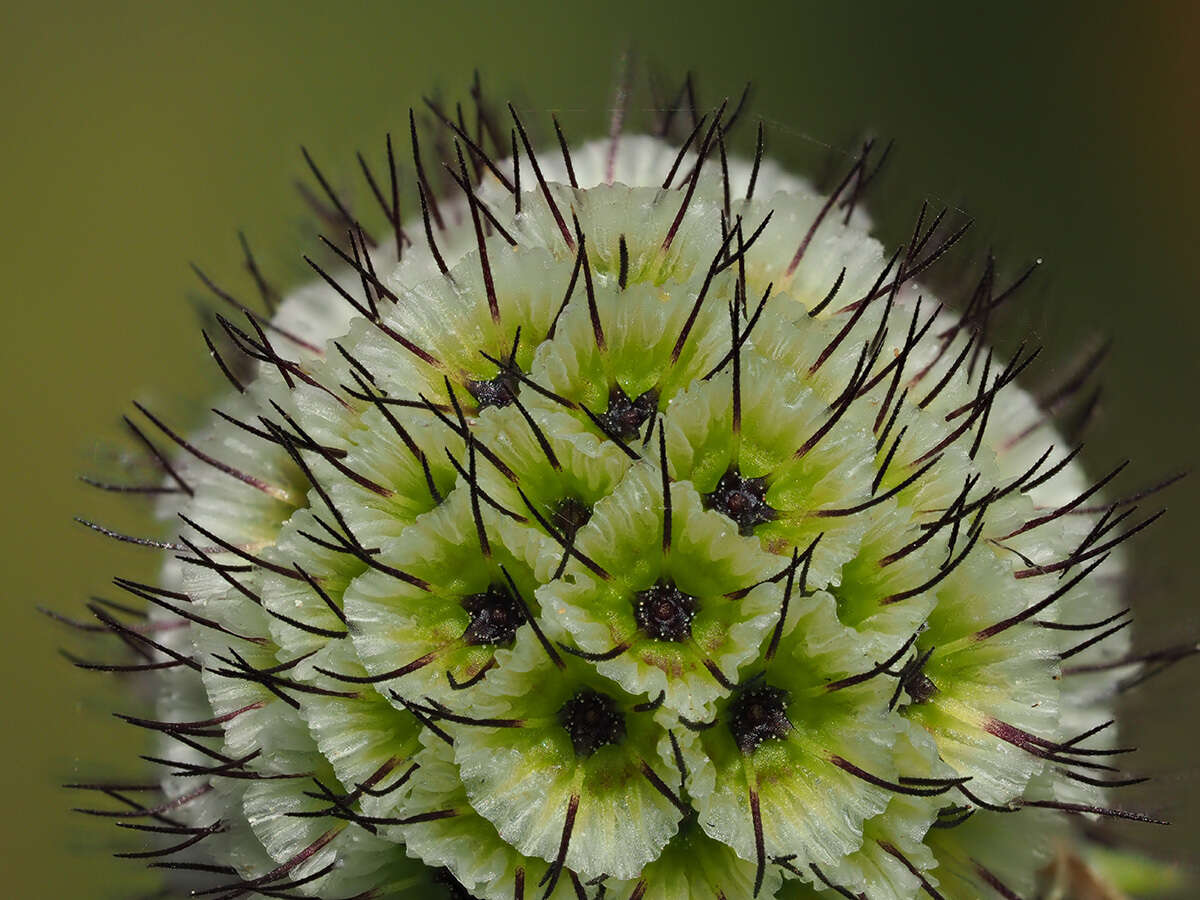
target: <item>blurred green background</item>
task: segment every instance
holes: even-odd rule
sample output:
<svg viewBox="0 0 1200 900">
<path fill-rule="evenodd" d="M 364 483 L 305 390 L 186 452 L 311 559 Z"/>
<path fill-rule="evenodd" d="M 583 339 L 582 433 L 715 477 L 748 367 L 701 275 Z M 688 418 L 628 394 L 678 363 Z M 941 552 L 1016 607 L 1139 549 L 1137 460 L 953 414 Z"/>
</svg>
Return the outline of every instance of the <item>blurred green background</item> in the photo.
<svg viewBox="0 0 1200 900">
<path fill-rule="evenodd" d="M 189 259 L 231 282 L 240 278 L 236 229 L 245 228 L 271 270 L 296 278 L 302 208 L 291 182 L 303 172 L 297 146 L 304 141 L 340 183 L 354 178 L 353 149 L 369 146 L 375 159 L 386 129 L 402 131 L 407 108 L 432 88 L 460 97 L 478 65 L 497 94 L 518 96 L 526 108 L 567 111 L 573 136 L 602 131 L 618 55 L 627 48 L 672 76 L 694 68 L 709 103 L 754 81 L 757 112 L 773 124 L 772 153 L 810 170 L 869 132 L 898 139 L 896 155 L 872 206 L 886 235 L 898 241 L 922 197 L 964 208 L 977 219 L 972 250 L 994 247 L 1008 271 L 1038 255 L 1048 264 L 1007 331 L 1031 331 L 1051 348 L 1074 348 L 1093 332 L 1116 337 L 1101 413 L 1086 450 L 1094 471 L 1133 455 L 1139 475 L 1124 483 L 1130 489 L 1197 461 L 1200 438 L 1197 391 L 1200 86 L 1200 6 L 1193 3 L 711 3 L 502 4 L 313 2 L 163 3 L 6 3 L 0 14 L 0 208 L 7 223 L 0 253 L 6 320 L 0 336 L 4 412 L 2 582 L 4 734 L 0 741 L 0 894 L 5 898 L 134 898 L 146 884 L 135 864 L 113 861 L 110 831 L 66 811 L 77 800 L 57 785 L 93 775 L 135 776 L 141 737 L 109 716 L 113 710 L 136 711 L 136 701 L 69 667 L 54 651 L 68 637 L 34 612 L 37 604 L 70 610 L 115 574 L 150 575 L 150 553 L 111 544 L 70 521 L 75 513 L 134 528 L 138 517 L 73 480 L 77 472 L 106 470 L 130 398 L 148 398 L 178 421 L 217 385 L 198 332 Z M 1200 862 L 1200 773 L 1196 760 L 1200 664 L 1171 671 L 1128 700 L 1126 731 L 1155 782 L 1123 798 L 1176 824 L 1121 830 L 1180 862 Z M 1200 483 L 1194 478 L 1169 492 L 1170 515 L 1136 546 L 1139 644 L 1150 647 L 1198 634 Z"/>
</svg>

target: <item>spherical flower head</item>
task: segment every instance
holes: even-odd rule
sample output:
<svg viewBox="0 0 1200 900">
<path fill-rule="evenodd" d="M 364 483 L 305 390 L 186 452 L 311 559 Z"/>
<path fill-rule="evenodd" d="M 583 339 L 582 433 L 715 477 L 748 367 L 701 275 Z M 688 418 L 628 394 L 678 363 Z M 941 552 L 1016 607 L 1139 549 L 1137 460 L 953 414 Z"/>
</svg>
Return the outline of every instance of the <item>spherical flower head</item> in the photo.
<svg viewBox="0 0 1200 900">
<path fill-rule="evenodd" d="M 729 152 L 739 116 L 722 107 L 688 125 L 678 139 L 621 133 L 586 144 L 535 145 L 515 110 L 509 131 L 481 100 L 477 135 L 441 115 L 424 137 L 411 119 L 412 182 L 420 216 L 401 216 L 392 138 L 388 177 L 367 176 L 394 233 L 376 241 L 313 164 L 333 225 L 313 283 L 259 314 L 214 285 L 238 310 L 208 347 L 232 386 L 207 424 L 186 438 L 147 409 L 148 421 L 178 448 L 155 453 L 164 470 L 162 512 L 173 530 L 157 585 L 117 582 L 152 605 L 139 625 L 100 609 L 101 622 L 141 652 L 157 693 L 157 717 L 134 720 L 161 736 L 162 798 L 133 812 L 181 839 L 158 854 L 220 896 L 615 898 L 623 900 L 868 896 L 875 900 L 1027 895 L 1071 815 L 1116 815 L 1112 696 L 1136 668 L 1123 639 L 1121 543 L 1147 521 L 1104 502 L 1047 415 L 1017 383 L 1035 354 L 1023 346 L 1008 360 L 987 346 L 987 320 L 1015 286 L 999 284 L 991 265 L 963 304 L 940 298 L 923 281 L 963 232 L 944 215 L 923 208 L 906 244 L 889 250 L 875 239 L 858 200 L 875 170 L 866 150 L 828 193 L 765 160 L 761 126 L 753 158 Z"/>
</svg>

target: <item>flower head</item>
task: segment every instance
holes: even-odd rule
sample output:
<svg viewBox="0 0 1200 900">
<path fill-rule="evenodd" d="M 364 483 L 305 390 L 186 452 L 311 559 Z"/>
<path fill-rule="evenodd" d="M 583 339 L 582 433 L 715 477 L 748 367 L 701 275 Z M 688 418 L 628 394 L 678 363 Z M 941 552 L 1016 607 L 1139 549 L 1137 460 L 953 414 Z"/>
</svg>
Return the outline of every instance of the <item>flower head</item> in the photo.
<svg viewBox="0 0 1200 900">
<path fill-rule="evenodd" d="M 475 137 L 445 116 L 422 139 L 412 118 L 413 180 L 421 217 L 400 216 L 394 146 L 388 140 L 389 181 L 367 177 L 395 233 L 377 244 L 315 166 L 333 224 L 314 282 L 265 315 L 237 306 L 208 347 L 233 386 L 207 425 L 186 438 L 147 409 L 144 416 L 178 449 L 160 454 L 172 540 L 157 585 L 118 582 L 152 606 L 141 625 L 97 609 L 101 622 L 141 652 L 156 684 L 158 716 L 135 721 L 161 735 L 162 799 L 129 813 L 182 838 L 159 856 L 212 878 L 217 896 L 657 898 L 1015 896 L 1029 890 L 1068 814 L 1123 815 L 1106 797 L 1115 784 L 1112 694 L 1139 664 L 1127 656 L 1120 599 L 1121 544 L 1150 520 L 1098 496 L 1110 479 L 1090 479 L 1018 380 L 1037 353 L 1023 346 L 1008 360 L 986 345 L 988 317 L 1018 285 L 1000 285 L 991 266 L 963 306 L 940 302 L 923 280 L 963 231 L 924 208 L 907 244 L 889 251 L 874 238 L 857 200 L 874 172 L 866 149 L 829 194 L 765 161 L 726 151 L 738 115 L 722 107 L 695 121 L 683 141 L 613 132 L 607 140 L 537 150 L 515 110 L 509 136 L 483 104 Z"/>
</svg>

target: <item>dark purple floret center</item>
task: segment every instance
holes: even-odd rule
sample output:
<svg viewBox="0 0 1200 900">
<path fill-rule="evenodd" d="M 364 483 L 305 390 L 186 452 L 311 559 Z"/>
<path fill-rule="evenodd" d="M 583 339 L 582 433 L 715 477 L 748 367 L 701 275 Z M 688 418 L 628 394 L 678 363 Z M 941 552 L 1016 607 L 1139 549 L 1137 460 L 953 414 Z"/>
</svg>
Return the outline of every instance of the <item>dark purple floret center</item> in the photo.
<svg viewBox="0 0 1200 900">
<path fill-rule="evenodd" d="M 513 641 L 516 631 L 525 621 L 524 610 L 505 585 L 493 584 L 484 592 L 468 595 L 460 603 L 470 616 L 470 622 L 464 632 L 462 640 L 469 645 L 507 645 Z"/>
<path fill-rule="evenodd" d="M 661 581 L 635 595 L 634 610 L 635 619 L 642 632 L 655 639 L 676 642 L 684 641 L 691 636 L 691 624 L 698 609 L 697 598 L 682 591 L 669 581 Z"/>
<path fill-rule="evenodd" d="M 767 685 L 762 685 L 743 690 L 731 703 L 728 712 L 728 727 L 742 753 L 751 753 L 766 740 L 784 738 L 793 727 L 785 712 L 788 699 L 787 691 Z"/>
<path fill-rule="evenodd" d="M 580 757 L 590 756 L 603 746 L 619 743 L 625 736 L 624 717 L 611 697 L 590 689 L 583 689 L 576 693 L 559 711 L 559 720 L 568 733 L 576 753 Z"/>
<path fill-rule="evenodd" d="M 735 469 L 731 469 L 723 475 L 713 491 L 703 497 L 706 508 L 714 509 L 728 517 L 738 525 L 739 533 L 743 536 L 751 536 L 758 525 L 774 520 L 778 514 L 765 500 L 767 486 L 765 478 L 745 478 Z"/>
<path fill-rule="evenodd" d="M 631 440 L 640 436 L 641 427 L 656 411 L 658 398 L 657 391 L 651 390 L 641 394 L 635 399 L 631 399 L 619 385 L 614 385 L 610 391 L 608 408 L 606 412 L 597 417 L 605 430 L 610 434 L 624 441 Z"/>
</svg>

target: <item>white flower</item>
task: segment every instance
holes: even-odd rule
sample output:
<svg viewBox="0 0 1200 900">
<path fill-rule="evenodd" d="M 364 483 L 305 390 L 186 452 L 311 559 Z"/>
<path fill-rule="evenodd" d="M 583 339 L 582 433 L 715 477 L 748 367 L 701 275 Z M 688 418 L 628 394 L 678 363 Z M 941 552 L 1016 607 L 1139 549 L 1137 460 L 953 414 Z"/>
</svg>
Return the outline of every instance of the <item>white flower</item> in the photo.
<svg viewBox="0 0 1200 900">
<path fill-rule="evenodd" d="M 520 120 L 494 162 L 460 133 L 447 165 L 457 189 L 435 199 L 434 143 L 426 135 L 420 195 L 426 212 L 375 246 L 358 224 L 343 222 L 313 283 L 289 295 L 274 313 L 221 321 L 227 340 L 211 345 L 234 386 L 204 429 L 176 442 L 160 512 L 178 534 L 157 586 L 132 586 L 155 606 L 136 640 L 151 651 L 162 739 L 164 809 L 185 840 L 180 858 L 215 867 L 228 895 L 531 897 L 701 898 L 763 896 L 973 897 L 1027 892 L 1068 812 L 1110 813 L 1108 795 L 1113 691 L 1130 670 L 1120 611 L 1121 542 L 1142 520 L 1114 515 L 1017 377 L 1031 358 L 1024 347 L 1008 362 L 984 345 L 990 305 L 1003 293 L 988 277 L 965 310 L 942 305 L 921 279 L 958 234 L 926 210 L 905 248 L 885 250 L 855 202 L 869 165 L 861 158 L 832 197 L 767 161 L 728 155 L 722 109 L 698 124 L 684 145 L 636 134 L 533 153 Z M 400 219 L 381 180 L 377 194 L 390 220 Z"/>
</svg>

